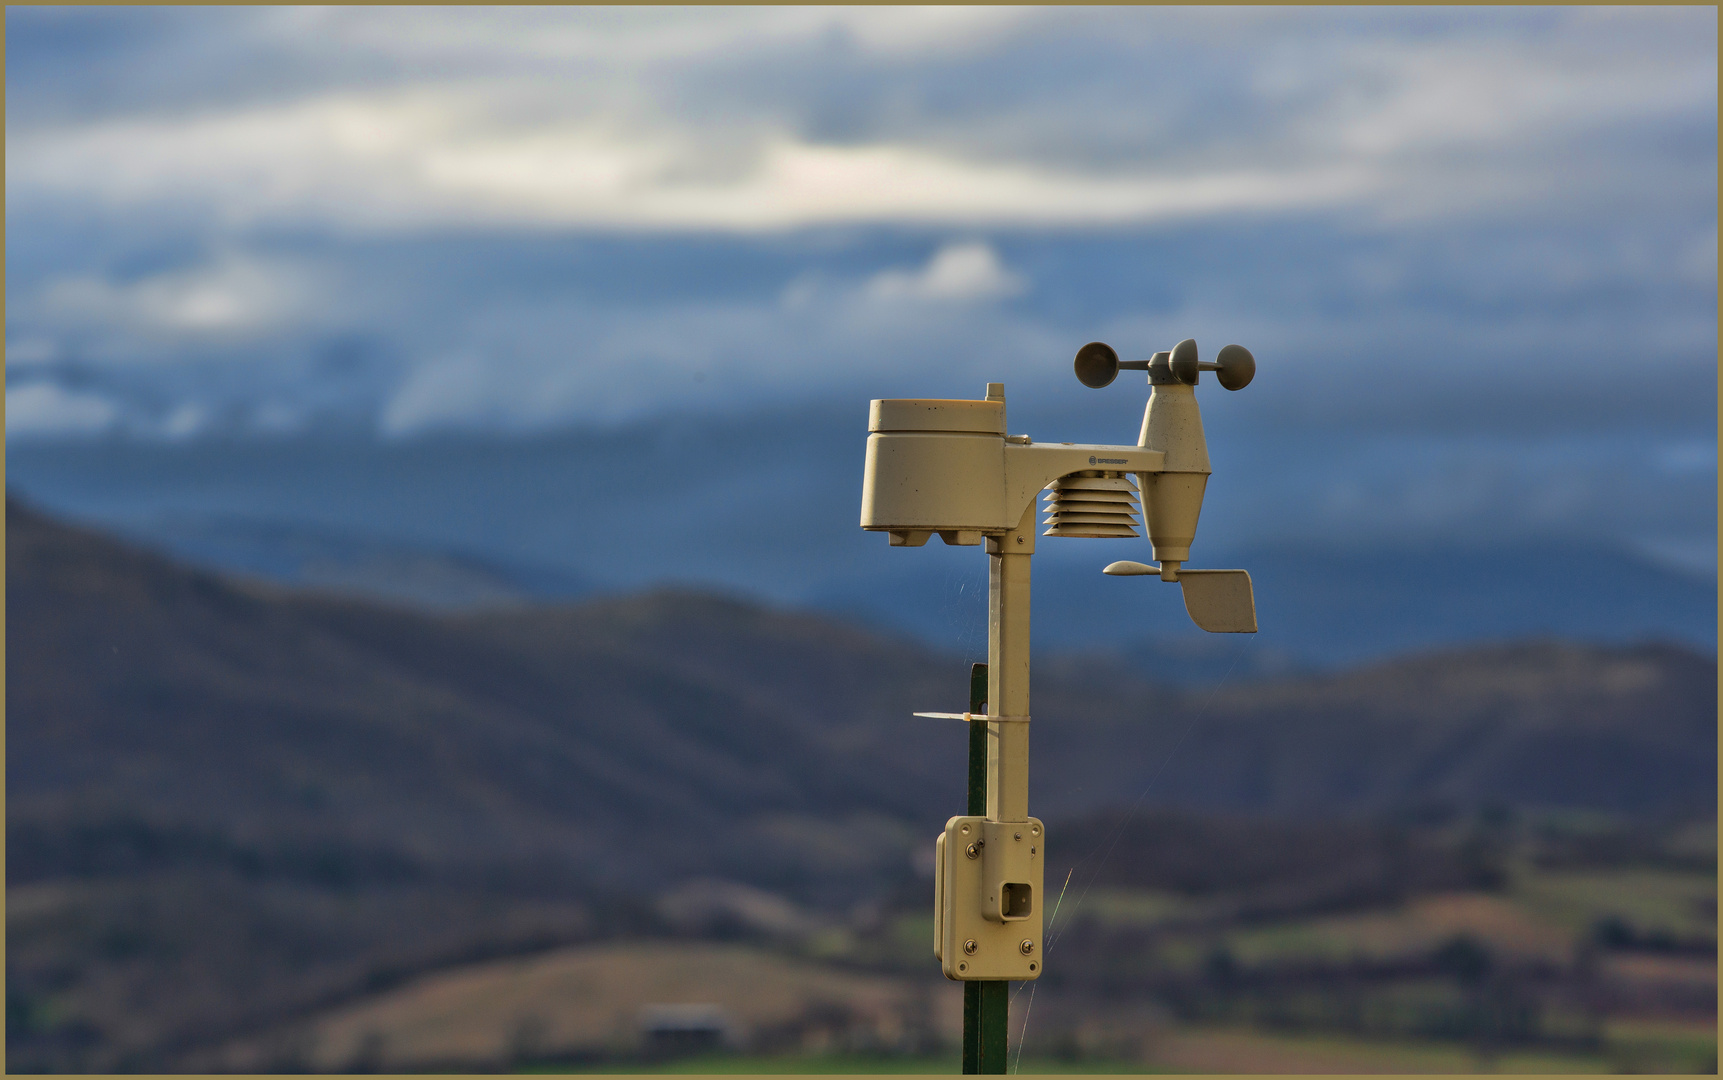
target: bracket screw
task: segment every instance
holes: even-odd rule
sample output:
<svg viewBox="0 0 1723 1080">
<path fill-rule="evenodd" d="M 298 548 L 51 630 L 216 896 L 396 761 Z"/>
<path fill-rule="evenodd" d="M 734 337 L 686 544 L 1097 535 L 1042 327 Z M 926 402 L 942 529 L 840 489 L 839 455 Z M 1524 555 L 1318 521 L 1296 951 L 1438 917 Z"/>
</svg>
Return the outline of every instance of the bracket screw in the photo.
<svg viewBox="0 0 1723 1080">
<path fill-rule="evenodd" d="M 972 860 L 978 858 L 980 851 L 980 844 L 972 842 L 966 846 L 965 851 L 968 858 Z"/>
<path fill-rule="evenodd" d="M 967 939 L 963 945 L 963 950 L 967 955 L 971 955 L 975 954 L 978 948 L 978 944 L 975 939 Z"/>
<path fill-rule="evenodd" d="M 1030 955 L 1034 950 L 1034 943 L 1032 939 L 1025 939 L 1019 943 L 1019 951 L 1024 955 Z"/>
</svg>

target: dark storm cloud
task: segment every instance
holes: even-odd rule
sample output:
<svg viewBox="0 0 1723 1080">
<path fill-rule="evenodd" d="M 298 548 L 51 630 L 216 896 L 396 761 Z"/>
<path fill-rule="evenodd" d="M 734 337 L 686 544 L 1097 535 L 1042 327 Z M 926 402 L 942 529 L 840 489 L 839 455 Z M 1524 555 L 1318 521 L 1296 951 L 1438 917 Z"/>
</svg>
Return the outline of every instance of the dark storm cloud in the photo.
<svg viewBox="0 0 1723 1080">
<path fill-rule="evenodd" d="M 16 440 L 121 431 L 155 438 L 359 428 L 397 439 L 445 430 L 523 433 L 681 412 L 830 407 L 875 396 L 972 395 L 991 378 L 1010 383 L 1014 416 L 1040 430 L 1107 421 L 1128 432 L 1141 401 L 1098 401 L 1068 380 L 1070 349 L 1097 336 L 1139 355 L 1184 338 L 1249 344 L 1262 361 L 1256 386 L 1207 407 L 1213 441 L 1236 446 L 1259 477 L 1250 497 L 1312 507 L 1302 526 L 1470 529 L 1490 519 L 1533 530 L 1638 516 L 1690 548 L 1707 536 L 1704 449 L 1716 445 L 1716 12 L 1709 9 L 52 9 L 8 11 L 8 434 Z M 1295 466 L 1322 452 L 1332 475 Z"/>
</svg>

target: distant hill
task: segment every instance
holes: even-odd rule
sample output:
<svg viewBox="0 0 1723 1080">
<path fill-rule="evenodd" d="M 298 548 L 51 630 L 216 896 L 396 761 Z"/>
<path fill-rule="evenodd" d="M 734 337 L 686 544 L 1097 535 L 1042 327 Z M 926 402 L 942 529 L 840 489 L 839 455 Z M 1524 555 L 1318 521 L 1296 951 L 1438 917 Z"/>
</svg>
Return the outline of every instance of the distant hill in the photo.
<svg viewBox="0 0 1723 1080">
<path fill-rule="evenodd" d="M 920 885 L 914 860 L 962 798 L 962 729 L 911 717 L 913 709 L 962 707 L 967 659 L 814 615 L 682 591 L 598 598 L 575 605 L 440 615 L 225 580 L 7 502 L 7 687 L 9 1063 L 81 1069 L 163 1068 L 178 1052 L 441 964 L 661 925 L 646 897 L 701 878 L 747 883 L 820 911 Z M 1059 823 L 1132 803 L 1311 820 L 1493 804 L 1668 816 L 1716 805 L 1716 662 L 1671 645 L 1607 648 L 1544 641 L 1417 656 L 1344 673 L 1179 691 L 1108 659 L 1046 661 L 1036 671 L 1032 802 L 1058 851 Z"/>
<path fill-rule="evenodd" d="M 1159 801 L 1192 808 L 1306 815 L 1400 811 L 1420 806 L 1581 808 L 1630 814 L 1710 812 L 1716 797 L 1716 661 L 1664 644 L 1607 649 L 1545 640 L 1421 654 L 1328 676 L 1255 682 L 1190 693 L 1151 733 L 1138 715 L 1108 715 L 1105 704 L 1094 702 L 1087 754 L 1079 760 L 1055 755 L 1041 769 L 1076 767 L 1067 776 L 1119 791 L 1139 783 L 1144 760 L 1166 763 L 1149 791 Z M 1107 755 L 1108 744 L 1136 751 Z"/>
<path fill-rule="evenodd" d="M 591 584 L 566 571 L 513 563 L 376 536 L 295 523 L 215 517 L 155 519 L 133 525 L 121 534 L 128 540 L 160 550 L 187 564 L 290 586 L 394 602 L 431 610 L 457 610 L 566 600 L 591 591 Z"/>
<path fill-rule="evenodd" d="M 219 820 L 228 830 L 340 835 L 430 862 L 533 859 L 568 867 L 646 829 L 665 829 L 667 849 L 646 860 L 619 847 L 604 862 L 619 879 L 688 860 L 721 869 L 732 843 L 758 857 L 773 846 L 754 836 L 686 838 L 688 819 L 755 822 L 876 815 L 933 826 L 960 799 L 961 737 L 955 728 L 910 718 L 911 710 L 962 704 L 963 659 L 809 614 L 771 609 L 715 596 L 665 592 L 552 607 L 441 616 L 233 584 L 10 505 L 8 509 L 9 789 L 14 816 L 41 805 L 113 805 L 183 821 Z M 1587 807 L 1632 813 L 1703 804 L 1714 798 L 1715 662 L 1669 645 L 1608 649 L 1545 641 L 1429 654 L 1333 675 L 1182 692 L 1153 684 L 1108 662 L 1042 664 L 1035 679 L 1035 800 L 1052 813 L 1081 813 L 1142 794 L 1171 805 L 1329 815 L 1429 802 Z"/>
<path fill-rule="evenodd" d="M 920 649 L 803 615 L 774 612 L 714 597 L 661 594 L 564 608 L 450 618 L 223 581 L 90 533 L 59 526 L 12 505 L 8 511 L 9 807 L 14 828 L 42 819 L 115 814 L 273 844 L 341 844 L 440 870 L 523 868 L 547 880 L 649 880 L 730 866 L 738 856 L 768 863 L 787 845 L 768 836 L 790 819 L 929 813 L 938 742 L 949 742 L 948 787 L 961 785 L 958 739 L 908 715 L 937 694 L 939 664 Z M 765 836 L 737 829 L 752 820 Z"/>
<path fill-rule="evenodd" d="M 507 438 L 449 435 L 394 441 L 331 432 L 279 439 L 115 440 L 23 443 L 8 450 L 8 490 L 79 520 L 125 533 L 202 567 L 452 607 L 516 593 L 553 603 L 596 592 L 630 593 L 677 582 L 830 615 L 961 652 L 985 632 L 985 559 L 975 548 L 894 549 L 856 526 L 866 409 L 851 406 L 750 415 L 653 418 L 610 428 Z M 1415 651 L 1544 636 L 1609 645 L 1657 638 L 1714 654 L 1718 613 L 1715 571 L 1673 569 L 1606 535 L 1451 533 L 1415 530 L 1387 536 L 1295 532 L 1303 541 L 1284 540 L 1273 508 L 1289 497 L 1264 474 L 1224 468 L 1209 489 L 1195 565 L 1246 567 L 1254 574 L 1263 631 L 1248 649 L 1217 644 L 1190 626 L 1174 589 L 1098 573 L 1108 561 L 1147 558 L 1145 540 L 1048 542 L 1037 555 L 1036 648 L 1058 651 L 1112 649 L 1146 664 L 1150 638 L 1192 661 L 1152 672 L 1160 681 L 1215 682 L 1236 671 L 1261 676 L 1346 668 Z M 1089 428 L 1100 415 L 1043 416 L 1048 431 Z M 1117 435 L 1136 432 L 1138 414 L 1126 406 Z"/>
</svg>

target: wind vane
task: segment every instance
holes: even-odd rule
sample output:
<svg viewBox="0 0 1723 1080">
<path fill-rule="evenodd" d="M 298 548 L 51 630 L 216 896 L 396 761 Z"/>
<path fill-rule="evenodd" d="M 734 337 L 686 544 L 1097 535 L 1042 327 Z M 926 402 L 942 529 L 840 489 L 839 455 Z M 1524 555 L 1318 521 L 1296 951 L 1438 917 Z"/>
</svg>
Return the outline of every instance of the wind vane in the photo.
<svg viewBox="0 0 1723 1080">
<path fill-rule="evenodd" d="M 877 399 L 871 402 L 860 525 L 864 529 L 889 533 L 891 546 L 920 547 L 935 533 L 949 546 L 986 546 L 989 562 L 988 663 L 973 665 L 969 711 L 915 715 L 966 720 L 970 729 L 969 814 L 950 818 L 936 842 L 935 953 L 947 978 L 965 982 L 964 1073 L 1004 1073 L 1007 980 L 1036 980 L 1044 971 L 1043 906 L 1044 825 L 1027 814 L 1031 557 L 1036 547 L 1036 496 L 1047 497 L 1044 537 L 1136 538 L 1136 516 L 1144 517 L 1157 566 L 1131 561 L 1112 562 L 1101 572 L 1116 576 L 1155 576 L 1180 585 L 1186 610 L 1196 625 L 1208 632 L 1254 633 L 1257 629 L 1251 579 L 1245 570 L 1186 569 L 1211 468 L 1194 388 L 1206 370 L 1227 390 L 1243 389 L 1255 375 L 1255 358 L 1241 345 L 1224 346 L 1213 363 L 1199 361 L 1195 340 L 1187 339 L 1147 360 L 1121 361 L 1112 347 L 1095 341 L 1078 350 L 1073 367 L 1079 380 L 1093 389 L 1108 386 L 1121 370 L 1146 370 L 1151 391 L 1136 446 L 1044 442 L 1007 433 L 1003 383 L 988 383 L 985 399 Z"/>
</svg>

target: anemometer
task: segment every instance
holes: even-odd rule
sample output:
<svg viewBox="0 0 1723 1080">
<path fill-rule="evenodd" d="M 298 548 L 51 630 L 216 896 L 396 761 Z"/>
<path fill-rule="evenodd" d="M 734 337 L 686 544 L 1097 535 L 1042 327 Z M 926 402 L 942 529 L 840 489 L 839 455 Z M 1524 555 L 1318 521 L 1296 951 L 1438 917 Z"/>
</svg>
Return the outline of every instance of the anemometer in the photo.
<svg viewBox="0 0 1723 1080">
<path fill-rule="evenodd" d="M 1045 442 L 1007 433 L 1004 384 L 988 383 L 984 399 L 878 399 L 871 401 L 860 522 L 863 529 L 888 533 L 892 547 L 923 547 L 935 533 L 949 546 L 985 546 L 989 559 L 989 663 L 975 666 L 969 712 L 915 714 L 967 721 L 971 734 L 969 814 L 951 818 L 936 841 L 935 954 L 946 977 L 965 983 L 964 1072 L 1004 1072 L 1006 981 L 1037 979 L 1043 971 L 1045 826 L 1027 813 L 1030 563 L 1037 540 L 1037 500 L 1047 499 L 1040 537 L 1138 538 L 1137 517 L 1146 525 L 1156 565 L 1118 560 L 1101 569 L 1111 576 L 1149 576 L 1180 585 L 1186 612 L 1201 630 L 1220 633 L 1256 633 L 1254 600 L 1248 571 L 1186 568 L 1211 468 L 1194 388 L 1206 370 L 1227 390 L 1240 390 L 1255 377 L 1255 359 L 1243 346 L 1225 345 L 1211 362 L 1200 361 L 1195 340 L 1186 339 L 1146 360 L 1125 361 L 1106 343 L 1090 342 L 1077 352 L 1073 366 L 1080 382 L 1096 390 L 1110 385 L 1121 370 L 1146 371 L 1151 391 L 1135 446 Z"/>
</svg>

